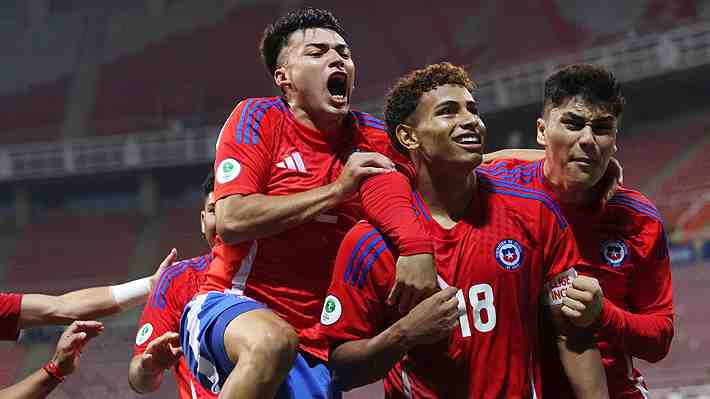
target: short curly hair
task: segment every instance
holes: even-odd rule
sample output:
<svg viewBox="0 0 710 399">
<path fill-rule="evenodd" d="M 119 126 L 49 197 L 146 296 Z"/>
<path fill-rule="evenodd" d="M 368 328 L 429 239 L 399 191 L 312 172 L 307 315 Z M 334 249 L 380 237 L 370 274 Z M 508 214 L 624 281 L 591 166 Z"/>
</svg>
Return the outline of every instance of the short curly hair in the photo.
<svg viewBox="0 0 710 399">
<path fill-rule="evenodd" d="M 344 38 L 346 37 L 345 31 L 336 17 L 329 11 L 311 7 L 307 7 L 292 11 L 276 20 L 276 21 L 265 28 L 260 44 L 260 51 L 263 62 L 268 72 L 273 75 L 278 65 L 278 58 L 283 48 L 287 45 L 289 37 L 293 32 L 304 29 L 313 28 L 320 28 L 332 30 Z"/>
<path fill-rule="evenodd" d="M 422 69 L 415 70 L 397 80 L 386 96 L 384 113 L 386 125 L 386 129 L 393 146 L 402 154 L 408 155 L 408 151 L 398 140 L 396 136 L 396 127 L 405 122 L 415 111 L 422 95 L 441 86 L 448 84 L 463 86 L 471 92 L 478 86 L 463 68 L 446 62 L 429 65 Z"/>
<path fill-rule="evenodd" d="M 621 92 L 621 86 L 612 73 L 604 68 L 589 64 L 572 64 L 557 71 L 546 79 L 544 86 L 543 114 L 551 107 L 559 106 L 566 100 L 580 95 L 583 100 L 593 105 L 598 106 L 619 118 L 623 111 L 626 100 Z"/>
</svg>

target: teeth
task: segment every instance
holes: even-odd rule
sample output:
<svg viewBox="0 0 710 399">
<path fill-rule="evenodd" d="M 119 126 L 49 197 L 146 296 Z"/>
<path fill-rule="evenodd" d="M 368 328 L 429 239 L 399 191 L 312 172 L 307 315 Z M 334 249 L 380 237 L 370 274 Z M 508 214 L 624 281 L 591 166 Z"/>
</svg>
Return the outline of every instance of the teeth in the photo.
<svg viewBox="0 0 710 399">
<path fill-rule="evenodd" d="M 480 141 L 479 137 L 475 136 L 465 136 L 457 139 L 458 142 L 462 144 L 478 144 L 481 142 Z"/>
</svg>

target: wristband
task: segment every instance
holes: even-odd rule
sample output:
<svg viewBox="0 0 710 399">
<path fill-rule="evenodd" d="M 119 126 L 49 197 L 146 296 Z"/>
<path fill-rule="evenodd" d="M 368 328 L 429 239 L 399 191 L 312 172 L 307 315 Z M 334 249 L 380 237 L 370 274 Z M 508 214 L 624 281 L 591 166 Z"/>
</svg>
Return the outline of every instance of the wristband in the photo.
<svg viewBox="0 0 710 399">
<path fill-rule="evenodd" d="M 112 286 L 110 287 L 112 295 L 116 303 L 123 309 L 131 308 L 142 303 L 150 292 L 150 277 L 136 280 L 119 285 Z"/>
<path fill-rule="evenodd" d="M 54 362 L 50 361 L 43 366 L 44 370 L 55 380 L 60 383 L 64 381 L 65 377 Z"/>
</svg>

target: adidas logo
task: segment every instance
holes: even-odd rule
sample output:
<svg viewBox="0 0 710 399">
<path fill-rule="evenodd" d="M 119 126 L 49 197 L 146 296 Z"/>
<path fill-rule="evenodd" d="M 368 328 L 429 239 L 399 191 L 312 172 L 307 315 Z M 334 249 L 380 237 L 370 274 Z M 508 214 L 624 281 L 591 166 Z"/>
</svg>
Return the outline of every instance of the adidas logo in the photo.
<svg viewBox="0 0 710 399">
<path fill-rule="evenodd" d="M 303 173 L 307 172 L 302 158 L 299 152 L 294 152 L 276 165 L 278 168 L 285 169 L 295 170 Z"/>
</svg>

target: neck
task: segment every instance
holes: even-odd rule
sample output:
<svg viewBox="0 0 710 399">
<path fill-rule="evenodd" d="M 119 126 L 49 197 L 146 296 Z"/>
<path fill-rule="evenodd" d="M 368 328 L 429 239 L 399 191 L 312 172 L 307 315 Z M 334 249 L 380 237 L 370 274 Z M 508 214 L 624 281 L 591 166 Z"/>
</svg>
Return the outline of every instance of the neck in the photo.
<svg viewBox="0 0 710 399">
<path fill-rule="evenodd" d="M 545 162 L 544 169 L 545 180 L 547 181 L 558 200 L 563 204 L 568 205 L 591 205 L 596 197 L 592 189 L 591 188 L 581 187 L 581 185 L 572 183 L 568 181 L 564 178 L 565 174 L 562 170 L 554 170 L 550 162 Z"/>
<path fill-rule="evenodd" d="M 417 172 L 417 187 L 434 218 L 444 227 L 451 227 L 464 216 L 477 187 L 477 180 L 474 171 L 475 167 L 469 167 L 463 168 L 459 166 L 434 168 L 432 164 L 428 164 L 421 160 L 414 160 Z"/>
<path fill-rule="evenodd" d="M 307 127 L 327 134 L 335 131 L 342 126 L 345 116 L 346 115 L 335 114 L 324 112 L 311 111 L 300 105 L 293 99 L 287 99 L 290 109 L 297 121 Z"/>
</svg>

